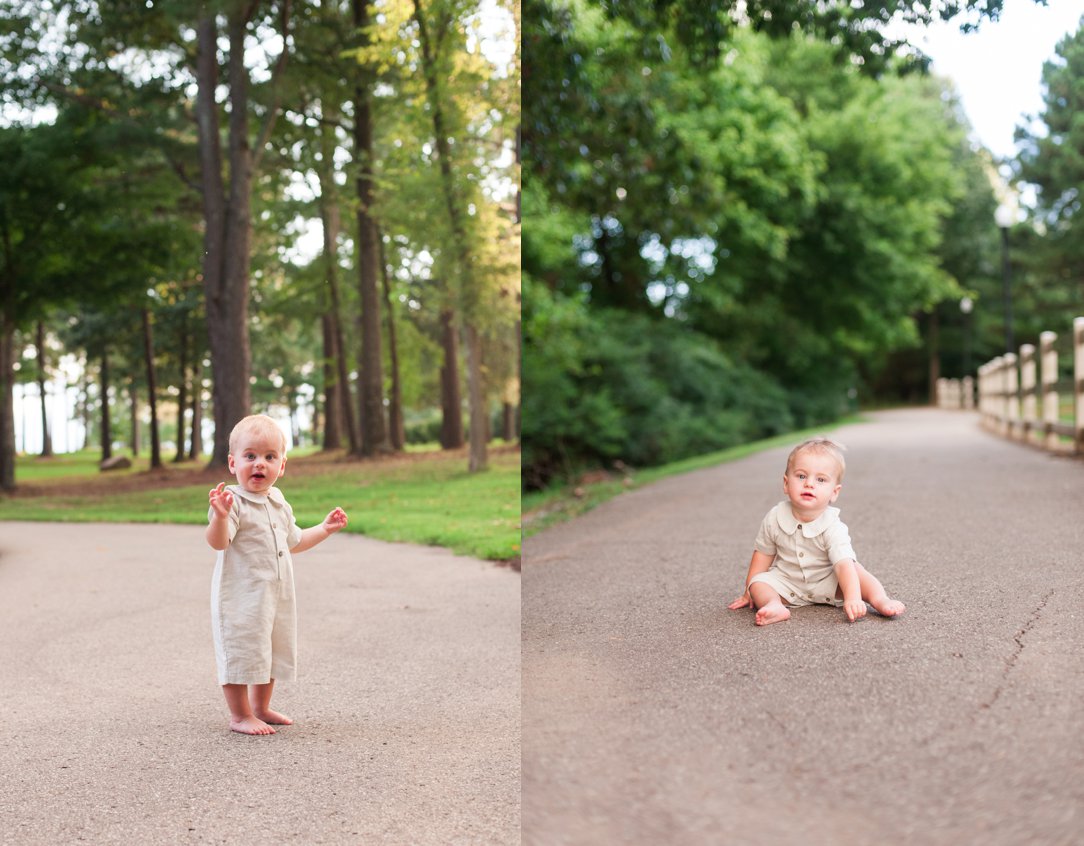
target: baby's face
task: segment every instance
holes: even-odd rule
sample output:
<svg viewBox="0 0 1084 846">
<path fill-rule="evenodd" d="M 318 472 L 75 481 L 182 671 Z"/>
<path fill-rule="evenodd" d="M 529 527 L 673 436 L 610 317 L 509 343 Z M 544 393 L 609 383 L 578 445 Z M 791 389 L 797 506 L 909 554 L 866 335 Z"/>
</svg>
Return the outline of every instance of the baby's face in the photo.
<svg viewBox="0 0 1084 846">
<path fill-rule="evenodd" d="M 819 516 L 837 498 L 841 488 L 839 481 L 840 469 L 838 463 L 831 455 L 810 451 L 806 451 L 795 456 L 784 477 L 784 491 L 790 501 L 795 514 L 807 522 Z"/>
<path fill-rule="evenodd" d="M 267 438 L 251 434 L 246 434 L 241 438 L 238 453 L 229 455 L 229 469 L 236 477 L 239 484 L 248 492 L 266 494 L 284 472 L 286 461 L 280 438 Z"/>
</svg>

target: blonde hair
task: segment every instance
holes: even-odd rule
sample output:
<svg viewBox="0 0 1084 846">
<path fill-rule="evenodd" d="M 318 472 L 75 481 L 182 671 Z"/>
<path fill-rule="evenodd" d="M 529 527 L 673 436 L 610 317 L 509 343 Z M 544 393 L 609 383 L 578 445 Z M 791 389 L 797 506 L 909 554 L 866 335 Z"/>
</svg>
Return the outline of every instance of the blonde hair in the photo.
<svg viewBox="0 0 1084 846">
<path fill-rule="evenodd" d="M 238 449 L 240 438 L 248 432 L 260 437 L 272 438 L 277 436 L 281 442 L 283 456 L 287 450 L 287 444 L 285 434 L 275 421 L 267 415 L 258 414 L 247 416 L 238 422 L 232 430 L 229 439 L 230 454 L 234 454 Z"/>
<path fill-rule="evenodd" d="M 792 449 L 787 460 L 787 472 L 789 473 L 797 456 L 804 452 L 810 452 L 828 456 L 835 460 L 839 467 L 839 472 L 837 482 L 842 482 L 846 467 L 843 453 L 846 449 L 843 445 L 822 436 L 809 439 L 801 443 Z"/>
</svg>

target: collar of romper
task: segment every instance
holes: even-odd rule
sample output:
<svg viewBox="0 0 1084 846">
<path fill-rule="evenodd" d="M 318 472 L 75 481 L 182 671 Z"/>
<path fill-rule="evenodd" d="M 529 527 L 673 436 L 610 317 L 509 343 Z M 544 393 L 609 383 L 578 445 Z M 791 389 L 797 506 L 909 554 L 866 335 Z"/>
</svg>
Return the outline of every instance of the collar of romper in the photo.
<svg viewBox="0 0 1084 846">
<path fill-rule="evenodd" d="M 231 485 L 227 488 L 236 495 L 251 502 L 259 504 L 264 504 L 269 501 L 277 505 L 281 505 L 285 503 L 284 495 L 275 487 L 270 488 L 266 495 L 257 493 L 249 492 L 239 485 Z"/>
<path fill-rule="evenodd" d="M 807 523 L 800 523 L 791 510 L 789 501 L 783 501 L 777 511 L 777 520 L 781 529 L 787 534 L 794 534 L 800 527 L 804 536 L 808 538 L 816 537 L 837 521 L 840 513 L 839 509 L 830 506 L 814 521 Z"/>
</svg>

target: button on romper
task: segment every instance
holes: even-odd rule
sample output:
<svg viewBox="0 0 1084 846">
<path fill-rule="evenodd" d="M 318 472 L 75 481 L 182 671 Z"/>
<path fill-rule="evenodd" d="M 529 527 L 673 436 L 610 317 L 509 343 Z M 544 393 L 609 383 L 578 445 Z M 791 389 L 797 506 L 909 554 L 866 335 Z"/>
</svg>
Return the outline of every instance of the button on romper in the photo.
<svg viewBox="0 0 1084 846">
<path fill-rule="evenodd" d="M 277 489 L 271 488 L 267 495 L 251 493 L 236 484 L 227 488 L 234 496 L 229 522 L 229 546 L 218 553 L 212 580 L 211 601 L 212 627 L 219 684 L 266 684 L 272 679 L 292 681 L 296 674 L 296 609 L 292 561 L 289 549 L 300 542 L 301 534 L 289 505 Z"/>
</svg>

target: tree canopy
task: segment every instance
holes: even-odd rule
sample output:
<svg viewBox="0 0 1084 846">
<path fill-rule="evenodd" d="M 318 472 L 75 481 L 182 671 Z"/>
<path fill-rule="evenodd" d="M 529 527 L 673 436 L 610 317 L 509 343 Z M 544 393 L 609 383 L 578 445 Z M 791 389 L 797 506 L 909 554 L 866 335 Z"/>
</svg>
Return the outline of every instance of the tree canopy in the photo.
<svg viewBox="0 0 1084 846">
<path fill-rule="evenodd" d="M 507 204 L 519 168 L 512 154 L 518 114 L 518 60 L 486 49 L 492 39 L 515 40 L 511 4 L 431 0 L 377 5 L 366 0 L 185 3 L 100 3 L 93 0 L 58 0 L 46 4 L 11 2 L 0 13 L 0 142 L 13 166 L 0 187 L 0 213 L 8 229 L 0 374 L 0 471 L 12 464 L 11 388 L 33 321 L 46 319 L 50 336 L 91 370 L 85 406 L 98 406 L 103 431 L 110 431 L 109 406 L 119 403 L 115 370 L 122 373 L 135 420 L 163 393 L 178 437 L 187 432 L 198 455 L 203 414 L 214 418 L 212 463 L 224 463 L 228 431 L 241 415 L 273 405 L 287 407 L 294 420 L 302 404 L 329 447 L 349 428 L 349 449 L 363 455 L 431 431 L 433 414 L 462 423 L 460 347 L 473 350 L 472 431 L 482 450 L 519 374 L 507 361 L 518 293 L 518 224 Z M 443 126 L 434 127 L 419 44 L 419 20 L 432 24 Z M 128 349 L 127 333 L 70 332 L 68 321 L 91 324 L 110 307 L 142 341 Z M 324 230 L 322 254 L 304 236 L 315 228 Z M 453 226 L 448 190 L 463 226 Z"/>
<path fill-rule="evenodd" d="M 682 3 L 561 3 L 533 0 L 525 5 L 526 94 L 524 205 L 529 223 L 524 244 L 525 480 L 532 486 L 585 463 L 635 460 L 654 463 L 833 418 L 875 389 L 890 390 L 884 371 L 929 345 L 928 328 L 942 309 L 991 286 L 996 254 L 990 155 L 969 145 L 968 127 L 950 89 L 929 74 L 915 51 L 889 42 L 876 27 L 898 12 L 920 20 L 961 15 L 965 26 L 999 14 L 1000 4 L 921 4 L 749 3 Z M 554 408 L 540 395 L 550 393 L 590 398 Z M 725 409 L 738 424 L 685 425 L 713 420 L 713 408 Z M 635 399 L 624 387 L 638 383 L 646 393 Z M 646 333 L 654 337 L 655 350 L 641 353 Z M 709 383 L 690 392 L 690 373 Z M 645 451 L 647 440 L 668 446 Z"/>
</svg>

